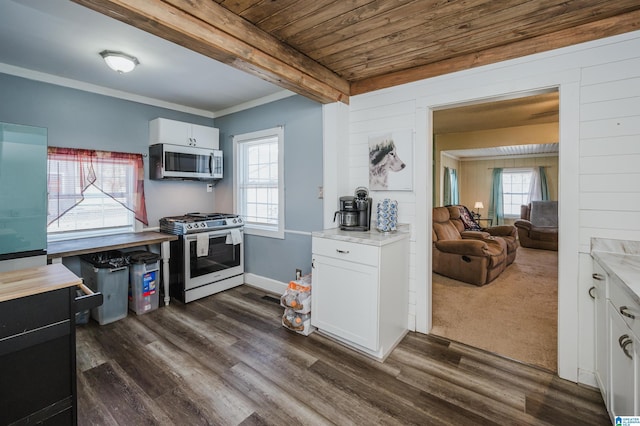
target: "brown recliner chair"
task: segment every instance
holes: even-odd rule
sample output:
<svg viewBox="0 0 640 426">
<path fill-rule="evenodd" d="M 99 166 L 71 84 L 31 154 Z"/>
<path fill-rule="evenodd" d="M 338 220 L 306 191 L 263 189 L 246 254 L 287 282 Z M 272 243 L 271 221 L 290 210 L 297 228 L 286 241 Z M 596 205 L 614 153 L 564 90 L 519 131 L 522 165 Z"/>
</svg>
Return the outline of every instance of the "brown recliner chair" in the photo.
<svg viewBox="0 0 640 426">
<path fill-rule="evenodd" d="M 534 201 L 527 205 L 521 205 L 521 219 L 514 223 L 518 231 L 519 242 L 522 247 L 558 251 L 558 201 Z"/>
<path fill-rule="evenodd" d="M 435 207 L 433 211 L 433 223 L 432 227 L 433 243 L 432 249 L 433 271 L 441 275 L 480 286 L 488 283 L 495 279 L 506 267 L 507 250 L 505 240 L 490 236 L 483 232 L 467 231 L 462 235 L 456 226 L 450 219 L 449 209 L 445 207 Z"/>
<path fill-rule="evenodd" d="M 518 243 L 517 240 L 517 232 L 515 227 L 510 225 L 500 225 L 488 228 L 481 228 L 473 218 L 467 207 L 462 205 L 446 206 L 449 209 L 450 219 L 464 237 L 464 232 L 469 232 L 469 229 L 473 229 L 473 226 L 468 226 L 472 223 L 475 224 L 475 227 L 491 236 L 498 237 L 505 241 L 507 249 L 507 255 L 506 262 L 507 266 L 514 262 L 517 254 Z"/>
</svg>

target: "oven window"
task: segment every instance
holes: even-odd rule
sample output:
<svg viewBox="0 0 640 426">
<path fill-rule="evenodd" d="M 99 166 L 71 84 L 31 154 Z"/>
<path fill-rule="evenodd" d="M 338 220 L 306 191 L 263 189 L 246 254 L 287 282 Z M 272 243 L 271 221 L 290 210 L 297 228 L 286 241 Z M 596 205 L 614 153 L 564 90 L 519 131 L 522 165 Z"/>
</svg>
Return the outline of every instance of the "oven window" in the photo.
<svg viewBox="0 0 640 426">
<path fill-rule="evenodd" d="M 209 238 L 209 252 L 207 256 L 198 257 L 196 247 L 197 241 L 190 241 L 190 264 L 191 278 L 197 277 L 231 268 L 240 266 L 241 257 L 240 252 L 242 245 L 226 244 L 226 236 Z"/>
</svg>

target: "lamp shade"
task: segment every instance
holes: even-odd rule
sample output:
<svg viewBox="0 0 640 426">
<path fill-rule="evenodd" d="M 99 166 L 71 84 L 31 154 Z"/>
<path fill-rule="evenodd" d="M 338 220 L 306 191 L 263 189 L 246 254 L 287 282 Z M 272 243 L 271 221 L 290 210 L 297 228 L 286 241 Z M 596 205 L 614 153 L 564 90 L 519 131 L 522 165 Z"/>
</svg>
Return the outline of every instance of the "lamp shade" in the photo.
<svg viewBox="0 0 640 426">
<path fill-rule="evenodd" d="M 474 207 L 474 208 L 479 209 L 480 209 L 484 208 L 483 203 L 480 201 L 476 201 Z"/>
<path fill-rule="evenodd" d="M 105 50 L 99 53 L 103 58 L 108 66 L 115 71 L 119 73 L 127 73 L 131 71 L 138 65 L 139 65 L 139 61 L 135 57 L 119 52 Z"/>
</svg>

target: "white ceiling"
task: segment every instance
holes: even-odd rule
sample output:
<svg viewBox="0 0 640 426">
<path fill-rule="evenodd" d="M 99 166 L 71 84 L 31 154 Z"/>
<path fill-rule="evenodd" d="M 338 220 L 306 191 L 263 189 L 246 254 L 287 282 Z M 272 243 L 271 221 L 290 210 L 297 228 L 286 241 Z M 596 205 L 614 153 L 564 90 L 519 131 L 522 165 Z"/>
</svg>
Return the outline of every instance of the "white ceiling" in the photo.
<svg viewBox="0 0 640 426">
<path fill-rule="evenodd" d="M 0 72 L 23 75 L 23 69 L 38 72 L 29 74 L 32 78 L 42 72 L 63 79 L 68 79 L 193 109 L 207 115 L 267 97 L 284 96 L 291 94 L 279 87 L 221 63 L 66 0 L 0 0 Z M 138 58 L 140 65 L 129 74 L 119 74 L 108 68 L 99 54 L 102 50 L 122 51 Z"/>
<path fill-rule="evenodd" d="M 506 157 L 533 156 L 558 155 L 559 151 L 559 143 L 549 143 L 547 144 L 532 144 L 524 145 L 504 146 L 459 150 L 449 150 L 444 152 L 460 160 L 468 160 Z"/>
</svg>

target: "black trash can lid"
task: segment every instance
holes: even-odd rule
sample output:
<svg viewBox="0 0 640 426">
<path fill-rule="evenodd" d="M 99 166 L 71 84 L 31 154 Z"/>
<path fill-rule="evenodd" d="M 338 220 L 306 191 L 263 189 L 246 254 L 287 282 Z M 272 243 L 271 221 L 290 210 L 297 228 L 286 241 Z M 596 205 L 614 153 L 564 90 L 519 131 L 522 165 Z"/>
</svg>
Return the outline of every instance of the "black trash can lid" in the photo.
<svg viewBox="0 0 640 426">
<path fill-rule="evenodd" d="M 161 258 L 160 254 L 154 253 L 147 251 L 142 250 L 140 251 L 133 251 L 124 254 L 128 257 L 130 264 L 136 264 L 149 263 L 157 261 Z"/>
<path fill-rule="evenodd" d="M 127 260 L 122 252 L 122 251 L 116 250 L 94 253 L 80 256 L 81 260 L 85 261 L 91 264 L 97 268 L 119 268 L 128 265 Z"/>
</svg>

